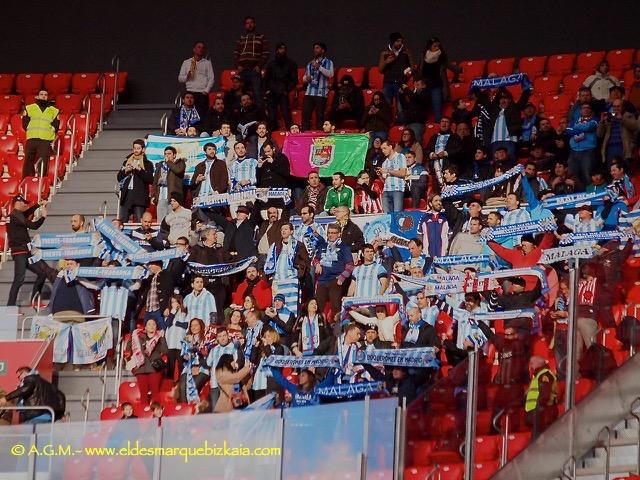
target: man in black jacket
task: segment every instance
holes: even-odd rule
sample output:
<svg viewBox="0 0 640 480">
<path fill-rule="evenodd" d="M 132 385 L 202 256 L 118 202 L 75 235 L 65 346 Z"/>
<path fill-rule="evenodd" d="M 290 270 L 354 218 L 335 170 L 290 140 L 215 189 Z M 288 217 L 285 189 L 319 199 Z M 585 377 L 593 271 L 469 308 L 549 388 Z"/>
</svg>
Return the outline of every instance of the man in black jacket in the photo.
<svg viewBox="0 0 640 480">
<path fill-rule="evenodd" d="M 296 63 L 287 57 L 287 48 L 285 44 L 281 42 L 275 47 L 275 58 L 268 63 L 265 68 L 264 79 L 267 101 L 267 105 L 270 128 L 274 131 L 279 129 L 278 111 L 280 108 L 285 124 L 285 128 L 288 129 L 292 122 L 289 101 L 289 94 L 295 87 L 297 83 L 297 67 Z"/>
<path fill-rule="evenodd" d="M 224 229 L 224 238 L 223 245 L 224 249 L 231 257 L 231 261 L 239 261 L 248 258 L 257 254 L 255 238 L 255 231 L 257 227 L 257 222 L 251 214 L 251 209 L 244 205 L 240 205 L 237 209 L 236 218 L 230 221 L 224 215 L 214 214 L 211 218 Z"/>
<path fill-rule="evenodd" d="M 341 227 L 341 238 L 342 242 L 348 245 L 351 249 L 351 254 L 359 254 L 364 247 L 364 236 L 360 227 L 350 220 L 350 211 L 348 207 L 344 206 L 340 206 L 335 208 L 335 215 L 336 221 Z"/>
<path fill-rule="evenodd" d="M 24 366 L 19 368 L 16 372 L 20 381 L 19 387 L 5 396 L 0 398 L 0 406 L 7 405 L 10 401 L 15 400 L 22 401 L 24 406 L 37 407 L 49 407 L 53 409 L 55 417 L 61 416 L 64 412 L 64 395 L 60 392 L 49 382 L 43 379 L 36 370 L 32 370 L 29 366 Z M 51 413 L 46 410 L 25 410 L 20 413 L 21 423 L 33 424 L 46 423 L 52 422 Z"/>
<path fill-rule="evenodd" d="M 38 229 L 43 223 L 47 216 L 46 201 L 29 207 L 27 201 L 21 194 L 13 199 L 13 210 L 10 215 L 7 230 L 8 241 L 14 263 L 14 276 L 7 305 L 11 306 L 16 305 L 17 298 L 20 288 L 24 282 L 27 268 L 36 274 L 37 278 L 34 284 L 31 299 L 41 290 L 47 277 L 53 282 L 57 273 L 41 260 L 32 264 L 29 263 L 30 253 L 28 246 L 31 240 L 28 231 Z M 40 207 L 41 217 L 34 222 L 28 218 Z"/>
<path fill-rule="evenodd" d="M 153 184 L 154 176 L 154 170 L 153 165 L 146 157 L 144 152 L 145 148 L 145 143 L 143 139 L 138 139 L 133 142 L 133 151 L 125 160 L 117 175 L 117 180 L 119 184 L 119 191 L 120 197 L 118 218 L 125 223 L 129 221 L 130 215 L 133 211 L 136 221 L 140 221 L 144 212 L 149 204 L 149 186 Z"/>
</svg>

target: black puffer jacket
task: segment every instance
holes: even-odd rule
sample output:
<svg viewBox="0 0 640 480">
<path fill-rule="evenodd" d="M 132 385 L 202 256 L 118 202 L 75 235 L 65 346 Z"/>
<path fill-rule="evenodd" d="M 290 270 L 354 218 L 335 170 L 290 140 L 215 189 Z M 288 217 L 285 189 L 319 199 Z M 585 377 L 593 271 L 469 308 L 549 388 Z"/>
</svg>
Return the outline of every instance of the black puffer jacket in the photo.
<svg viewBox="0 0 640 480">
<path fill-rule="evenodd" d="M 33 373 L 24 377 L 20 386 L 15 390 L 9 393 L 6 397 L 7 401 L 16 400 L 22 400 L 25 406 L 50 406 L 55 412 L 59 412 L 61 400 L 57 389 L 49 382 L 45 380 L 37 373 Z M 20 413 L 22 423 L 45 413 L 45 410 L 25 410 Z"/>
</svg>

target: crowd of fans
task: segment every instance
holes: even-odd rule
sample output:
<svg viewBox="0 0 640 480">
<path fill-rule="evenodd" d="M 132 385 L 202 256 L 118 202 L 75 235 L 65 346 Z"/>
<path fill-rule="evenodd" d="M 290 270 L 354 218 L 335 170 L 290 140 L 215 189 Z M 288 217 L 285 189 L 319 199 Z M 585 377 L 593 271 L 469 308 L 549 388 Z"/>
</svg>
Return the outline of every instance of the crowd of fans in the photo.
<svg viewBox="0 0 640 480">
<path fill-rule="evenodd" d="M 442 114 L 448 100 L 447 69 L 459 75 L 462 67 L 450 62 L 440 40 L 431 38 L 419 59 L 413 58 L 399 33 L 392 33 L 378 60 L 384 86 L 366 106 L 360 89 L 349 75 L 337 80 L 332 105 L 326 107 L 336 71 L 323 42 L 313 44 L 313 59 L 306 65 L 302 125 L 292 124 L 289 95 L 297 83 L 297 67 L 283 43 L 276 44 L 274 59 L 265 36 L 257 33 L 254 19 L 248 16 L 235 52 L 237 67 L 231 90 L 208 107 L 215 74 L 202 42 L 195 42 L 192 58 L 184 60 L 178 77 L 187 90 L 172 117 L 172 132 L 179 136 L 221 135 L 226 139 L 223 156 L 213 143 L 205 145 L 206 160 L 197 165 L 190 181 L 185 182 L 186 163 L 172 146 L 164 150 L 164 161 L 154 164 L 145 157 L 145 140 L 136 140 L 118 172 L 120 211 L 113 223 L 149 252 L 176 247 L 186 255 L 147 264 L 150 274 L 145 280 L 62 281 L 63 272 L 81 265 L 120 266 L 121 260 L 69 259 L 55 269 L 41 261 L 29 266 L 39 274 L 38 290 L 47 276 L 53 283 L 50 313 L 99 314 L 124 318 L 125 356 L 146 401 L 158 401 L 163 377 L 175 382 L 178 401 L 192 401 L 191 380 L 200 393 L 208 383 L 210 396 L 195 401 L 216 412 L 229 411 L 276 391 L 279 401 L 296 406 L 320 403 L 316 387 L 382 379 L 390 393 L 412 400 L 440 377 L 438 368 L 366 367 L 353 362 L 357 350 L 435 347 L 442 362 L 454 365 L 466 358 L 467 349 L 492 344 L 498 349 L 498 371 L 492 382 L 502 385 L 529 382 L 529 362 L 534 376 L 525 407 L 537 429 L 551 422 L 557 401 L 556 382 L 565 375 L 568 298 L 567 261 L 544 266 L 548 288 L 533 274 L 509 278 L 494 289 L 435 296 L 407 280 L 437 273 L 460 273 L 471 279 L 488 270 L 537 266 L 544 250 L 557 246 L 567 234 L 618 230 L 620 218 L 633 210 L 639 199 L 632 177 L 636 165 L 639 98 L 637 84 L 629 97 L 604 62 L 585 82 L 567 116 L 556 130 L 529 100 L 532 88 L 525 84 L 520 98 L 514 98 L 508 88 L 471 90 L 468 99 L 456 102 L 451 117 Z M 362 172 L 354 180 L 337 171 L 328 179 L 312 171 L 305 181 L 292 176 L 289 160 L 269 137 L 280 128 L 293 134 L 311 129 L 313 117 L 325 134 L 349 125 L 370 134 L 371 143 Z M 633 241 L 584 241 L 580 244 L 595 248 L 597 255 L 582 264 L 577 299 L 578 357 L 583 358 L 600 326 L 613 326 L 611 307 L 622 296 L 620 264 L 632 254 Z M 385 238 L 366 239 L 352 215 L 403 212 L 405 208 L 421 210 L 418 234 L 404 246 Z M 26 228 L 37 229 L 43 222 L 26 219 L 33 212 L 22 197 L 15 198 L 8 237 L 18 269 L 9 304 L 15 303 L 28 258 Z M 193 198 L 244 190 L 248 187 L 292 189 L 291 203 L 278 199 L 241 205 L 188 208 Z M 296 385 L 287 374 L 264 365 L 269 355 L 338 355 L 342 369 L 311 368 L 298 372 Z M 503 236 L 494 240 L 486 233 L 499 227 L 553 219 L 558 226 L 552 233 Z M 535 308 L 535 316 L 507 319 L 501 332 L 472 317 L 475 313 Z M 236 262 L 256 258 L 242 273 L 211 277 L 192 271 L 190 263 L 209 265 Z M 606 197 L 570 208 L 546 208 L 545 201 L 556 195 L 607 192 Z M 404 309 L 393 308 L 387 302 L 342 312 L 342 299 L 393 295 L 401 295 Z M 495 264 L 437 266 L 434 257 L 484 254 L 495 256 Z M 554 336 L 555 369 L 533 354 L 531 345 L 542 332 Z M 470 193 L 449 194 L 459 188 L 505 175 L 519 164 L 523 169 L 504 181 Z M 92 226 L 79 213 L 71 220 L 72 232 L 88 232 Z M 439 131 L 422 144 L 426 119 L 433 113 Z M 404 125 L 400 142 L 387 139 L 393 125 Z M 111 310 L 121 296 L 125 299 L 120 311 Z M 443 317 L 448 328 L 436 328 Z M 325 216 L 333 217 L 331 223 L 319 222 Z"/>
</svg>

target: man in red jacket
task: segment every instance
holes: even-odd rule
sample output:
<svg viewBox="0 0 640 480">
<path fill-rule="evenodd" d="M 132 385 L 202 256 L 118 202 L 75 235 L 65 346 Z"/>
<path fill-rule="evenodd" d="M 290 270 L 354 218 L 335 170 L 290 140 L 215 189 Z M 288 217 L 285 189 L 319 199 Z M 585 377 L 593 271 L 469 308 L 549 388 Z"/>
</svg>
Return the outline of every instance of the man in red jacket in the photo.
<svg viewBox="0 0 640 480">
<path fill-rule="evenodd" d="M 547 231 L 539 245 L 536 246 L 535 237 L 531 234 L 526 234 L 522 236 L 520 246 L 513 248 L 506 248 L 494 241 L 490 241 L 486 244 L 501 258 L 512 265 L 512 268 L 521 268 L 532 267 L 539 263 L 542 254 L 542 250 L 553 247 L 553 233 Z M 522 277 L 526 280 L 526 285 L 525 290 L 532 290 L 536 285 L 537 277 L 532 275 L 526 275 Z"/>
<path fill-rule="evenodd" d="M 272 302 L 272 294 L 271 287 L 267 281 L 260 276 L 256 267 L 254 266 L 249 266 L 246 271 L 246 279 L 238 285 L 237 289 L 232 293 L 232 303 L 238 305 L 243 305 L 245 297 L 252 294 L 255 298 L 257 303 L 257 307 L 261 310 L 265 310 Z"/>
</svg>

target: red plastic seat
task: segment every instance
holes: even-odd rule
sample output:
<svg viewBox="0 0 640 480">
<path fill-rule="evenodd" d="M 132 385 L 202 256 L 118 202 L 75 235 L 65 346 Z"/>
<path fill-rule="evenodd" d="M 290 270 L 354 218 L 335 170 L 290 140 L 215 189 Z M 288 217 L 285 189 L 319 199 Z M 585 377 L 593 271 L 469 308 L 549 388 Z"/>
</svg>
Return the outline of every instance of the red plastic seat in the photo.
<svg viewBox="0 0 640 480">
<path fill-rule="evenodd" d="M 0 98 L 0 113 L 5 114 L 16 114 L 20 112 L 21 108 L 22 101 L 22 97 L 18 95 L 2 95 Z"/>
<path fill-rule="evenodd" d="M 484 60 L 468 60 L 459 62 L 458 66 L 462 68 L 462 72 L 459 74 L 459 78 L 460 82 L 471 82 L 473 79 L 484 76 L 486 61 Z"/>
<path fill-rule="evenodd" d="M 375 91 L 382 90 L 383 84 L 383 74 L 379 70 L 376 65 L 368 70 L 368 84 L 369 88 Z"/>
<path fill-rule="evenodd" d="M 515 57 L 505 58 L 495 59 L 489 60 L 487 64 L 487 70 L 488 74 L 505 75 L 511 74 L 513 72 L 515 60 Z"/>
<path fill-rule="evenodd" d="M 595 386 L 595 381 L 590 379 L 585 378 L 581 378 L 576 381 L 575 386 L 575 399 L 576 403 L 580 401 L 585 397 L 591 392 Z"/>
<path fill-rule="evenodd" d="M 12 92 L 15 78 L 15 74 L 9 73 L 2 73 L 0 76 L 0 94 L 8 94 Z"/>
<path fill-rule="evenodd" d="M 7 113 L 0 113 L 0 135 L 5 135 L 10 124 L 10 121 L 11 115 Z"/>
<path fill-rule="evenodd" d="M 534 57 L 523 57 L 519 59 L 518 65 L 518 69 L 520 73 L 526 73 L 531 80 L 535 78 L 543 75 L 547 58 L 546 56 L 536 56 Z"/>
<path fill-rule="evenodd" d="M 475 440 L 475 460 L 478 462 L 483 462 L 499 459 L 499 447 L 501 443 L 501 435 L 489 435 L 487 436 L 477 436 Z"/>
<path fill-rule="evenodd" d="M 362 91 L 364 100 L 364 104 L 365 106 L 369 106 L 371 104 L 375 90 L 371 89 L 367 89 Z"/>
<path fill-rule="evenodd" d="M 95 93 L 88 95 L 89 103 L 91 106 L 91 110 L 92 114 L 99 114 L 101 104 L 104 109 L 104 113 L 105 115 L 111 112 L 113 107 L 113 98 L 110 94 Z M 104 100 L 101 99 L 104 95 Z"/>
<path fill-rule="evenodd" d="M 531 432 L 515 432 L 509 434 L 507 440 L 507 456 L 508 460 L 510 460 L 520 453 L 531 441 Z M 502 452 L 502 446 L 500 442 L 499 447 L 500 452 Z"/>
<path fill-rule="evenodd" d="M 492 427 L 492 412 L 488 410 L 478 410 L 476 417 L 476 431 L 477 435 L 489 435 L 491 431 Z"/>
<path fill-rule="evenodd" d="M 440 465 L 439 478 L 441 480 L 462 480 L 464 473 L 464 463 L 456 463 L 452 464 Z"/>
<path fill-rule="evenodd" d="M 405 127 L 400 125 L 396 125 L 396 126 L 391 127 L 388 133 L 388 139 L 391 141 L 396 143 L 401 140 L 402 132 L 403 131 Z"/>
<path fill-rule="evenodd" d="M 101 87 L 104 85 L 103 93 L 108 93 L 113 99 L 114 95 L 114 91 L 116 87 L 115 82 L 115 72 L 108 72 L 104 74 L 104 84 L 100 81 Z M 117 92 L 122 93 L 125 89 L 128 76 L 128 73 L 124 71 L 120 71 L 118 75 L 117 84 Z"/>
<path fill-rule="evenodd" d="M 23 126 L 22 120 L 22 116 L 18 114 L 13 114 L 10 120 L 11 130 L 12 134 L 18 138 L 18 142 L 24 145 L 26 144 L 26 132 Z"/>
<path fill-rule="evenodd" d="M 40 188 L 40 199 L 47 199 L 49 196 L 51 184 L 51 180 L 48 176 L 41 178 L 34 176 L 23 177 L 19 188 L 20 192 L 28 202 L 37 202 L 39 199 L 38 191 Z M 54 169 L 54 166 L 50 164 L 50 168 Z"/>
<path fill-rule="evenodd" d="M 559 92 L 560 84 L 560 77 L 554 76 L 543 76 L 535 79 L 533 83 L 533 90 L 534 94 L 540 97 L 544 97 L 546 95 L 554 95 Z"/>
<path fill-rule="evenodd" d="M 55 97 L 55 104 L 58 109 L 63 113 L 79 113 L 82 109 L 82 96 L 78 94 L 61 94 Z"/>
<path fill-rule="evenodd" d="M 119 399 L 121 403 L 127 402 L 132 403 L 136 403 L 140 402 L 141 398 L 140 392 L 137 383 L 129 381 L 125 381 L 120 384 L 119 389 Z"/>
<path fill-rule="evenodd" d="M 306 69 L 303 67 L 298 67 L 297 70 L 297 81 L 296 90 L 301 90 L 304 88 L 304 84 L 303 79 L 305 72 Z"/>
<path fill-rule="evenodd" d="M 547 75 L 563 76 L 567 75 L 573 72 L 573 68 L 575 61 L 576 55 L 571 53 L 565 54 L 549 55 L 547 62 Z"/>
<path fill-rule="evenodd" d="M 165 416 L 190 416 L 195 414 L 195 410 L 196 406 L 193 404 L 188 404 L 180 403 L 178 404 L 165 406 L 163 414 Z"/>
<path fill-rule="evenodd" d="M 563 88 L 563 92 L 569 94 L 573 100 L 575 98 L 580 87 L 584 82 L 587 77 L 586 74 L 579 73 L 565 76 L 562 81 Z"/>
<path fill-rule="evenodd" d="M 623 72 L 631 68 L 633 61 L 634 53 L 634 49 L 622 49 L 620 50 L 610 50 L 606 55 L 606 59 L 609 63 L 610 69 L 612 72 L 617 73 Z"/>
<path fill-rule="evenodd" d="M 429 477 L 436 467 L 432 466 L 413 466 L 404 469 L 404 480 L 424 480 Z M 433 478 L 438 478 L 437 475 Z"/>
<path fill-rule="evenodd" d="M 140 404 L 142 403 L 137 403 L 133 405 L 134 411 L 134 415 L 135 415 L 139 418 L 152 418 L 153 416 L 153 411 L 150 406 L 151 405 Z"/>
<path fill-rule="evenodd" d="M 624 345 L 617 339 L 616 332 L 617 331 L 613 328 L 602 329 L 598 334 L 598 342 L 608 348 L 615 352 L 624 350 Z"/>
<path fill-rule="evenodd" d="M 4 155 L 4 159 L 3 163 L 7 166 L 8 172 L 11 177 L 15 177 L 17 181 L 22 174 L 23 167 L 24 161 L 24 155 L 19 155 L 16 153 L 8 153 Z"/>
<path fill-rule="evenodd" d="M 18 137 L 14 135 L 2 135 L 0 138 L 0 153 L 18 153 Z"/>
<path fill-rule="evenodd" d="M 433 463 L 431 459 L 431 454 L 434 450 L 437 442 L 436 440 L 417 440 L 413 443 L 412 454 L 413 458 L 412 465 L 422 466 L 423 465 L 430 465 Z"/>
<path fill-rule="evenodd" d="M 469 83 L 451 83 L 450 86 L 450 92 L 451 102 L 454 102 L 460 99 L 467 98 L 469 94 Z"/>
<path fill-rule="evenodd" d="M 36 95 L 42 87 L 43 78 L 43 74 L 37 73 L 28 73 L 26 74 L 18 74 L 15 79 L 15 86 L 17 94 L 26 95 Z"/>
<path fill-rule="evenodd" d="M 350 75 L 353 77 L 355 85 L 361 87 L 363 83 L 364 79 L 365 67 L 342 67 L 338 69 L 337 81 L 340 81 L 344 75 Z"/>
<path fill-rule="evenodd" d="M 76 73 L 72 75 L 71 84 L 71 89 L 72 93 L 84 96 L 88 94 L 96 92 L 98 85 L 98 81 L 100 77 L 100 73 Z"/>
<path fill-rule="evenodd" d="M 544 105 L 544 110 L 545 114 L 552 114 L 561 116 L 566 114 L 570 107 L 571 102 L 571 98 L 569 94 L 561 94 L 557 95 L 548 95 L 543 98 L 542 102 Z"/>
<path fill-rule="evenodd" d="M 49 73 L 44 76 L 44 87 L 48 92 L 50 98 L 54 98 L 61 94 L 67 93 L 69 91 L 72 75 L 71 73 Z"/>
<path fill-rule="evenodd" d="M 604 59 L 605 55 L 605 51 L 594 51 L 590 52 L 585 52 L 581 53 L 577 56 L 576 65 L 576 73 L 586 73 L 590 75 L 594 73 L 597 68 L 599 63 Z"/>
<path fill-rule="evenodd" d="M 25 107 L 36 102 L 37 99 L 35 94 L 25 94 L 23 98 L 23 102 L 25 106 Z"/>
<path fill-rule="evenodd" d="M 624 73 L 622 80 L 626 89 L 628 90 L 635 82 L 635 78 L 633 70 L 628 70 L 628 71 Z"/>
<path fill-rule="evenodd" d="M 237 74 L 238 72 L 234 70 L 230 70 L 226 69 L 228 70 L 223 70 L 220 76 L 220 85 L 223 90 L 228 91 L 232 88 L 231 77 Z"/>
<path fill-rule="evenodd" d="M 288 132 L 280 131 L 274 131 L 276 132 L 272 132 L 271 137 L 274 142 L 275 142 L 279 149 L 282 149 L 287 133 Z"/>
<path fill-rule="evenodd" d="M 118 407 L 106 407 L 101 411 L 100 416 L 100 420 L 117 420 L 122 418 L 123 413 L 122 409 L 119 405 Z"/>
<path fill-rule="evenodd" d="M 439 125 L 433 123 L 429 123 L 425 125 L 425 130 L 422 139 L 422 145 L 426 147 L 426 146 L 431 138 L 439 132 Z"/>
<path fill-rule="evenodd" d="M 497 471 L 500 467 L 500 462 L 496 460 L 480 463 L 475 463 L 474 468 L 474 480 L 489 480 Z"/>
<path fill-rule="evenodd" d="M 12 199 L 17 193 L 20 182 L 20 178 L 16 177 L 11 177 L 9 178 L 0 178 L 0 202 L 4 203 Z"/>
</svg>

